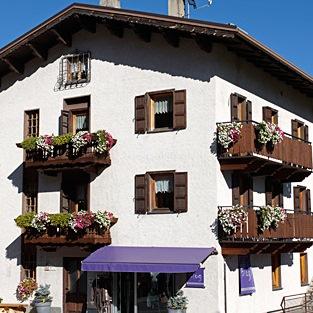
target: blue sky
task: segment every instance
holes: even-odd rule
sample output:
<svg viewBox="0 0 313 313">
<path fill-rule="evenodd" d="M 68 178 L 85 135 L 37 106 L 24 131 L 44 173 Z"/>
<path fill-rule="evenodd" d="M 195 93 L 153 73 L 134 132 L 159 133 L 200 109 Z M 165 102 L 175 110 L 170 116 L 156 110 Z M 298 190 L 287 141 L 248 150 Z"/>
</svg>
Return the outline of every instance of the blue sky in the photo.
<svg viewBox="0 0 313 313">
<path fill-rule="evenodd" d="M 203 8 L 196 10 L 191 9 L 191 18 L 226 23 L 233 23 L 243 29 L 251 35 L 299 67 L 313 76 L 313 58 L 312 54 L 313 46 L 312 34 L 313 30 L 313 0 L 213 0 L 213 4 L 209 7 Z M 0 21 L 0 48 L 72 3 L 74 1 L 66 0 L 1 0 Z M 137 10 L 167 14 L 167 0 L 121 0 L 123 8 Z M 76 0 L 75 2 L 94 4 L 98 4 L 98 0 Z M 198 6 L 205 4 L 207 0 L 197 0 Z"/>
</svg>

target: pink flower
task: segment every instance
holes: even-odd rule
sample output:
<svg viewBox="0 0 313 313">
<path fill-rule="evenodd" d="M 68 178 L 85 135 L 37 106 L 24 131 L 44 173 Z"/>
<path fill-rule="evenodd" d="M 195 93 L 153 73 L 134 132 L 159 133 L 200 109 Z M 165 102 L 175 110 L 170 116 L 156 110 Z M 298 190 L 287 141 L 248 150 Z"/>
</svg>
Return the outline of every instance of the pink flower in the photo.
<svg viewBox="0 0 313 313">
<path fill-rule="evenodd" d="M 82 138 L 89 143 L 92 141 L 92 134 L 88 132 L 88 133 L 83 134 Z"/>
<path fill-rule="evenodd" d="M 108 149 L 111 149 L 113 147 L 114 141 L 114 140 L 111 134 L 107 132 L 106 133 L 106 137 L 107 145 Z"/>
<path fill-rule="evenodd" d="M 52 136 L 48 135 L 45 135 L 43 136 L 44 142 L 44 143 L 48 145 L 52 145 L 53 139 L 52 140 Z"/>
</svg>

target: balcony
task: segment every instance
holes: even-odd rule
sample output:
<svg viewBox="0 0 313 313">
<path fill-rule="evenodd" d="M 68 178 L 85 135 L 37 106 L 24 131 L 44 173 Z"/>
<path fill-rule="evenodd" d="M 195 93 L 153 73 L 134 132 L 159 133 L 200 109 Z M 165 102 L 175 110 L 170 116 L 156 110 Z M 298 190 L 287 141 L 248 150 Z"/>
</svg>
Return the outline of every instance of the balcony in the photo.
<svg viewBox="0 0 313 313">
<path fill-rule="evenodd" d="M 223 255 L 243 255 L 248 254 L 281 253 L 302 252 L 304 251 L 313 244 L 313 213 L 288 211 L 286 219 L 283 223 L 279 223 L 277 229 L 268 229 L 262 232 L 259 229 L 258 217 L 255 208 L 247 208 L 247 218 L 232 234 L 226 234 L 219 225 L 218 235 Z"/>
<path fill-rule="evenodd" d="M 285 133 L 284 139 L 281 142 L 271 146 L 267 145 L 262 145 L 258 142 L 257 137 L 256 122 L 247 122 L 242 125 L 241 131 L 239 139 L 226 149 L 219 145 L 217 154 L 220 165 L 222 171 L 239 171 L 249 173 L 254 176 L 273 176 L 274 178 L 283 182 L 297 182 L 301 181 L 312 173 L 312 148 L 311 143 L 292 136 Z M 221 125 L 230 123 L 218 123 Z M 219 135 L 217 132 L 217 139 Z"/>
<path fill-rule="evenodd" d="M 61 213 L 51 214 L 44 212 L 36 214 L 32 212 L 25 213 L 19 216 L 15 219 L 16 225 L 22 229 L 22 237 L 24 244 L 44 246 L 82 246 L 105 245 L 111 244 L 111 239 L 110 228 L 117 223 L 118 219 L 114 217 L 112 213 L 104 211 L 91 212 L 89 211 L 80 211 L 76 213 Z"/>
<path fill-rule="evenodd" d="M 93 133 L 83 132 L 83 135 L 77 134 L 73 136 L 69 134 L 58 136 L 44 136 L 27 138 L 24 142 L 17 144 L 17 147 L 25 149 L 25 168 L 48 171 L 55 171 L 71 169 L 82 169 L 87 170 L 91 168 L 96 169 L 102 169 L 110 166 L 111 162 L 109 151 L 116 144 L 116 140 L 108 133 L 104 131 L 97 131 L 99 132 Z M 79 148 L 74 148 L 74 139 L 84 140 Z M 100 132 L 103 134 L 104 141 L 100 143 L 102 150 L 99 150 L 99 141 L 97 135 Z M 64 142 L 62 144 L 56 143 L 58 141 Z M 48 141 L 43 144 L 42 143 L 43 141 Z"/>
</svg>

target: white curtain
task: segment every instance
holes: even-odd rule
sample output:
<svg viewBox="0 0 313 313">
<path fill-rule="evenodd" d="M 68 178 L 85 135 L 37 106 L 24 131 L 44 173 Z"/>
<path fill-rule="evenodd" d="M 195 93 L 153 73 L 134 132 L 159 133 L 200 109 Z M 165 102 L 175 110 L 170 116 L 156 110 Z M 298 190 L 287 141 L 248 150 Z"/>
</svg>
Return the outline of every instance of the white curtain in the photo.
<svg viewBox="0 0 313 313">
<path fill-rule="evenodd" d="M 78 115 L 76 119 L 76 128 L 80 130 L 81 129 L 86 129 L 87 127 L 87 116 L 85 115 Z"/>
<path fill-rule="evenodd" d="M 160 114 L 165 113 L 172 112 L 172 99 L 170 98 L 166 99 L 165 99 L 158 101 L 155 102 L 155 114 Z"/>
<path fill-rule="evenodd" d="M 168 179 L 163 179 L 165 180 L 157 180 L 156 183 L 156 193 L 161 192 L 159 193 L 163 193 L 168 192 L 169 193 L 173 191 L 173 188 L 172 181 Z"/>
</svg>

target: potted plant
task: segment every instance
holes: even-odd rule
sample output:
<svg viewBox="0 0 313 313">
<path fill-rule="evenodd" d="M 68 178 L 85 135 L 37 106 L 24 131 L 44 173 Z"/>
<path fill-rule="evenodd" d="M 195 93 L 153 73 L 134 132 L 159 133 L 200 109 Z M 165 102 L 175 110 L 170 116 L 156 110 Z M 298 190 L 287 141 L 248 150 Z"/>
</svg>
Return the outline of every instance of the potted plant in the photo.
<svg viewBox="0 0 313 313">
<path fill-rule="evenodd" d="M 287 217 L 286 211 L 282 208 L 278 206 L 272 206 L 268 205 L 266 206 L 260 207 L 258 211 L 257 210 L 259 228 L 260 232 L 263 232 L 268 229 L 277 229 L 279 223 L 283 223 Z"/>
<path fill-rule="evenodd" d="M 37 313 L 50 313 L 51 309 L 51 306 L 52 298 L 50 295 L 50 291 L 49 289 L 50 287 L 51 286 L 46 284 L 45 286 L 41 285 L 39 287 L 35 292 L 34 297 L 33 304 L 37 311 Z"/>
<path fill-rule="evenodd" d="M 185 313 L 187 308 L 188 301 L 187 297 L 183 296 L 183 291 L 181 290 L 179 290 L 176 294 L 175 296 L 169 298 L 167 306 L 168 306 L 168 313 Z"/>
<path fill-rule="evenodd" d="M 36 281 L 32 278 L 24 278 L 18 285 L 16 291 L 16 297 L 18 301 L 23 302 L 27 300 L 31 297 L 33 293 L 37 288 L 38 287 Z"/>
<path fill-rule="evenodd" d="M 240 138 L 242 124 L 238 122 L 230 122 L 232 123 L 228 123 L 218 124 L 217 128 L 218 142 L 223 148 L 227 150 L 230 146 L 237 142 Z"/>
</svg>

